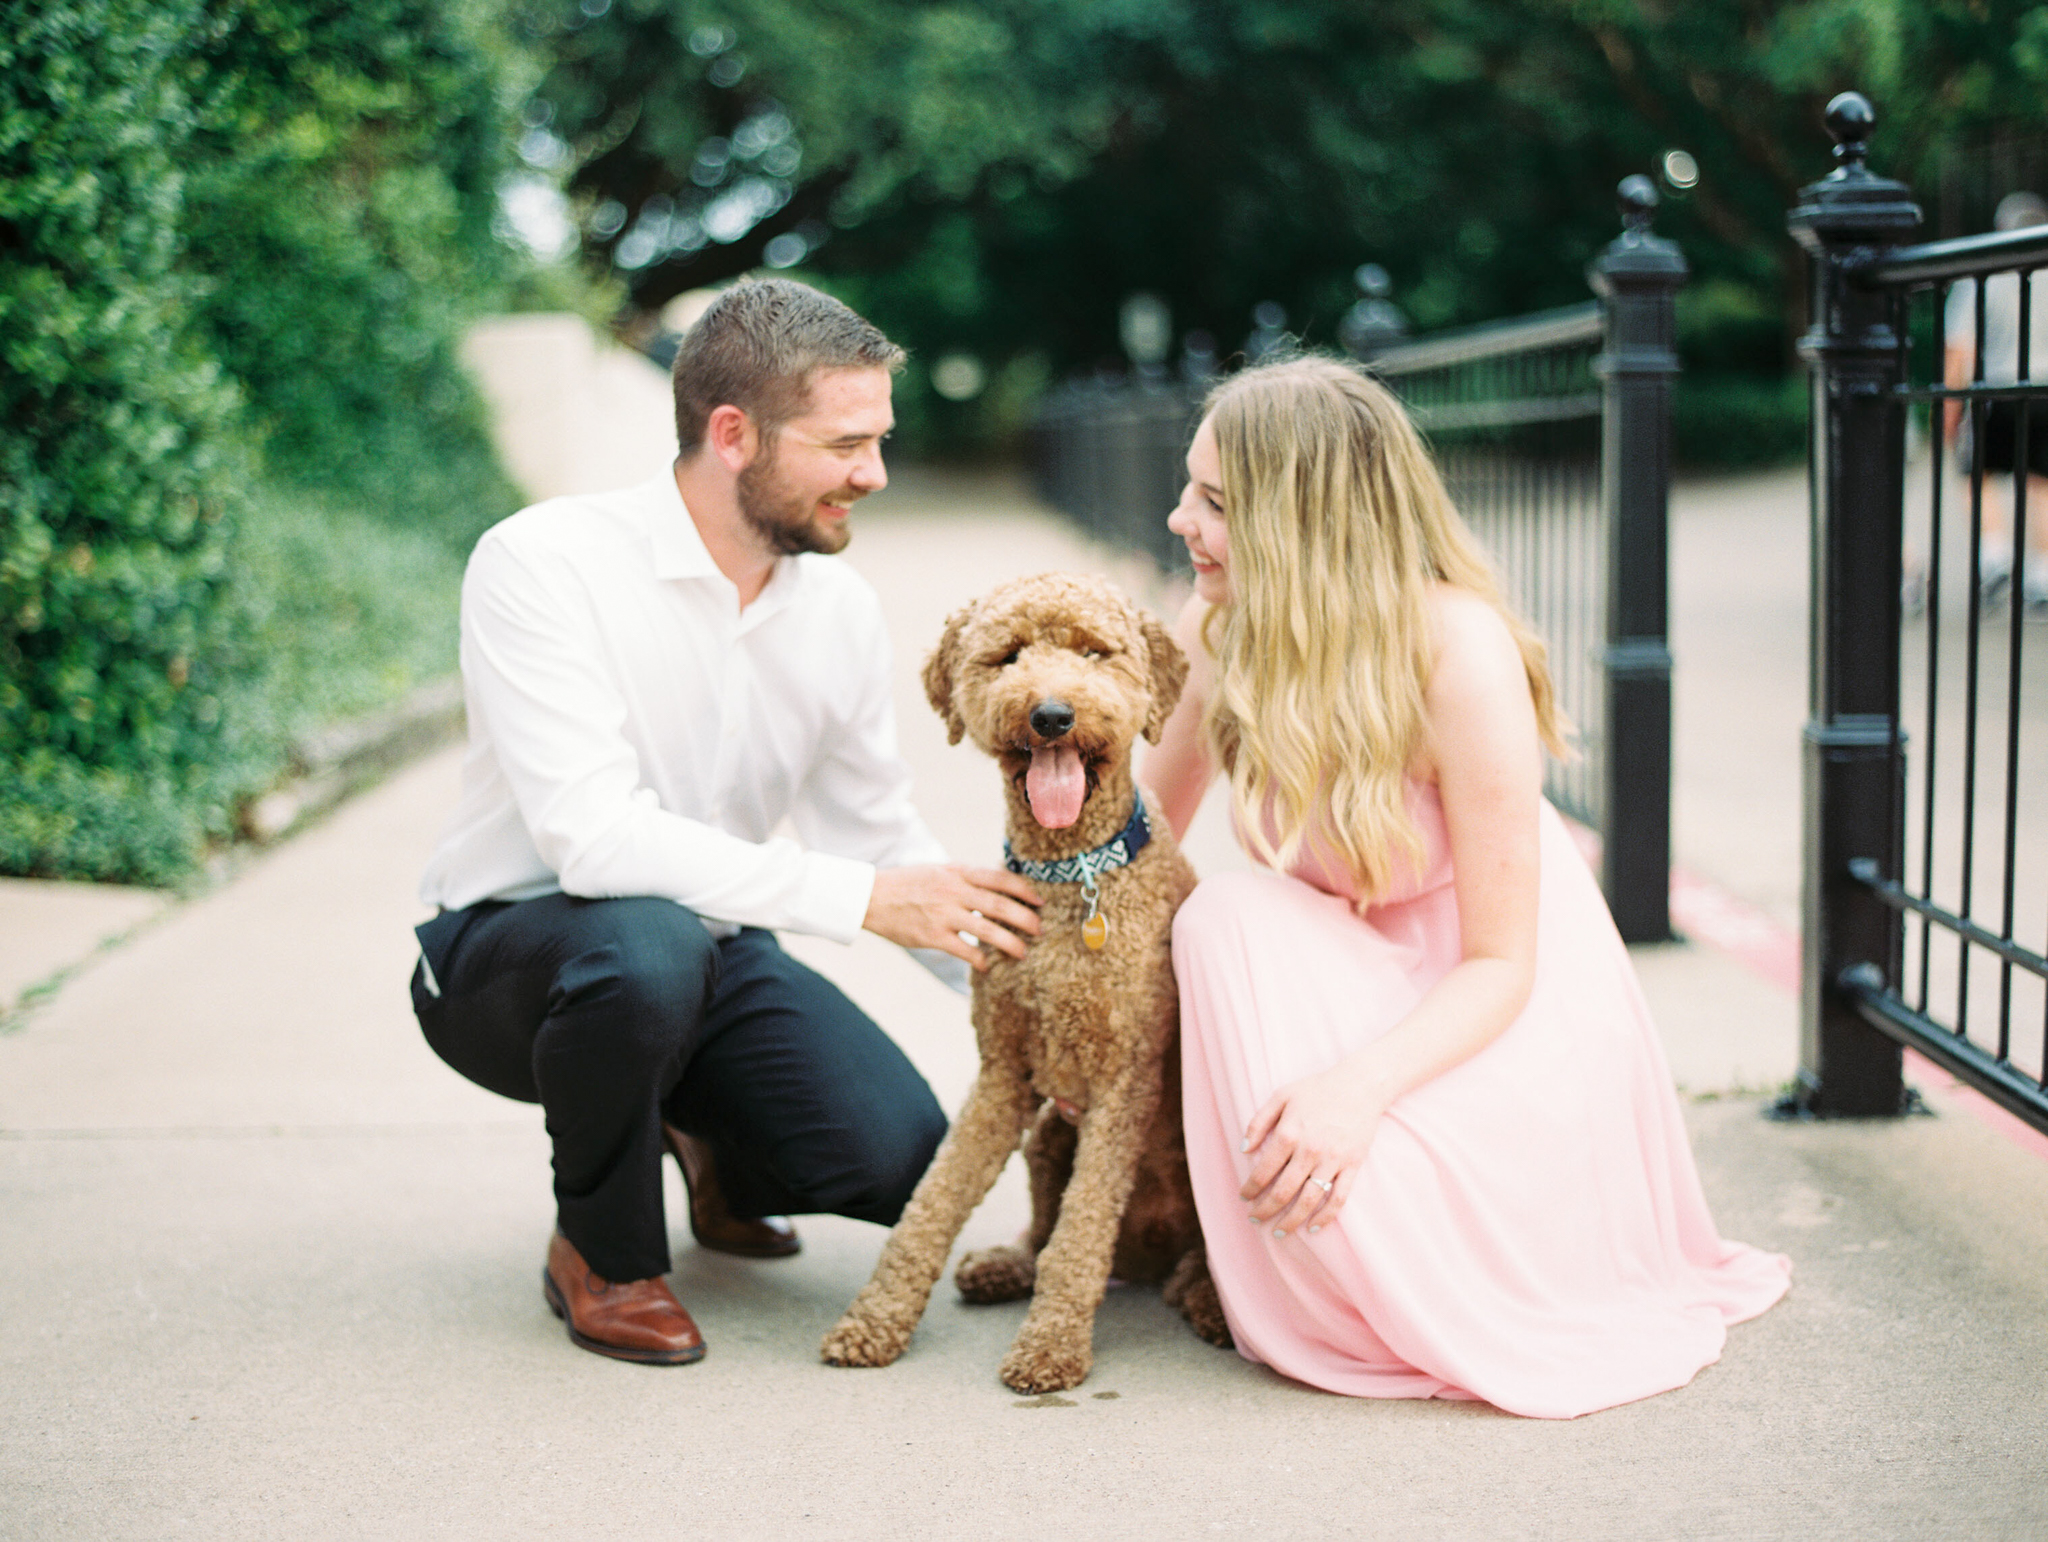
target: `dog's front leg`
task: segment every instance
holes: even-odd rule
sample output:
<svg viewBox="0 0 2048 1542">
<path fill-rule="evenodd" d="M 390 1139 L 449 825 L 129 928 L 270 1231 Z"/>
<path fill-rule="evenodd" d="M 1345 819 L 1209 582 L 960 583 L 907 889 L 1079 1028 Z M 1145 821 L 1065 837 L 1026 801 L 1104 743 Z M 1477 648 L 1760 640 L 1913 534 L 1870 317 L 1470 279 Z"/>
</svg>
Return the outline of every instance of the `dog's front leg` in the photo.
<svg viewBox="0 0 2048 1542">
<path fill-rule="evenodd" d="M 1001 1380 L 1016 1391 L 1040 1393 L 1071 1388 L 1084 1380 L 1092 1364 L 1092 1323 L 1105 1289 L 1118 1229 L 1135 1180 L 1139 1150 L 1160 1096 L 1160 1069 L 1154 1062 L 1096 1096 L 1082 1122 L 1072 1176 L 1063 1195 L 1058 1223 L 1038 1260 L 1035 1299 L 1024 1324 L 1001 1366 Z"/>
<path fill-rule="evenodd" d="M 1045 1102 L 1024 1147 L 1032 1204 L 1029 1228 L 1019 1243 L 993 1245 L 964 1255 L 954 1275 L 963 1299 L 976 1304 L 991 1304 L 1021 1299 L 1032 1294 L 1036 1275 L 1036 1259 L 1054 1230 L 1062 1198 L 1071 1174 L 1078 1133 L 1050 1099 Z"/>
<path fill-rule="evenodd" d="M 894 1362 L 906 1346 L 962 1225 L 994 1184 L 1013 1151 L 1035 1098 L 1028 1078 L 1015 1066 L 985 1064 L 954 1126 L 888 1238 L 871 1279 L 821 1344 L 822 1359 L 843 1366 L 880 1366 Z"/>
</svg>

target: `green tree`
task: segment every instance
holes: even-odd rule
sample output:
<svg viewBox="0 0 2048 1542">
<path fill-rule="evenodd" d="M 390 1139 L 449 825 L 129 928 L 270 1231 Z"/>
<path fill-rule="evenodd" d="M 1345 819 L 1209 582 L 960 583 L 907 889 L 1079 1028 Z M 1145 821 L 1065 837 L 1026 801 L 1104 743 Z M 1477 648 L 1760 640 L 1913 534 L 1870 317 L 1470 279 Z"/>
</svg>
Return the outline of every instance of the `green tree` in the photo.
<svg viewBox="0 0 2048 1542">
<path fill-rule="evenodd" d="M 1353 296 L 1348 274 L 1367 258 L 1391 268 L 1401 300 L 1424 329 L 1583 298 L 1582 265 L 1615 232 L 1614 184 L 1685 149 L 1701 169 L 1659 219 L 1692 256 L 1696 278 L 1685 297 L 1686 347 L 1695 367 L 1725 375 L 1782 376 L 1799 321 L 1800 267 L 1782 225 L 1792 190 L 1829 166 L 1819 108 L 1834 91 L 1857 85 L 1880 103 L 1879 163 L 1922 180 L 1940 147 L 1999 123 L 2038 122 L 2048 11 L 2036 0 L 1762 0 L 1673 6 L 1638 0 L 1395 0 L 1367 7 L 1335 0 L 957 0 L 936 6 L 865 0 L 796 7 L 762 0 L 527 0 L 521 24 L 553 60 L 540 99 L 582 199 L 590 253 L 623 274 L 638 309 L 760 264 L 800 260 L 924 353 L 961 346 L 994 364 L 1036 356 L 1041 376 L 1116 355 L 1116 306 L 1135 288 L 1162 294 L 1182 327 L 1201 326 L 1235 348 L 1259 299 L 1277 299 L 1310 340 L 1327 341 Z M 735 194 L 751 179 L 769 186 L 755 208 Z"/>
<path fill-rule="evenodd" d="M 572 186 L 584 195 L 588 250 L 626 271 L 634 305 L 652 309 L 683 290 L 756 268 L 776 237 L 799 236 L 798 251 L 819 243 L 829 228 L 856 225 L 907 193 L 949 203 L 973 199 L 991 166 L 1010 164 L 1056 182 L 1082 173 L 1104 143 L 1117 112 L 1113 78 L 1066 47 L 1076 7 L 1031 0 L 1018 4 L 923 4 L 916 0 L 737 0 L 731 4 L 529 1 L 518 12 L 518 28 L 551 59 L 535 119 L 574 164 Z"/>
</svg>

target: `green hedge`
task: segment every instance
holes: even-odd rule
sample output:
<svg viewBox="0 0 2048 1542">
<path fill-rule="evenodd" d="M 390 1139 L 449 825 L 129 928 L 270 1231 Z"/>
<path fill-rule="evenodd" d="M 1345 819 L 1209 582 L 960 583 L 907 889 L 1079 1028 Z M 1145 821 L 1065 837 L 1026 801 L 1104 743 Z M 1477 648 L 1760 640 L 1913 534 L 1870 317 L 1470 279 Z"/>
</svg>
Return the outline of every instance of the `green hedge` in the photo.
<svg viewBox="0 0 2048 1542">
<path fill-rule="evenodd" d="M 205 280 L 199 319 L 213 351 L 242 386 L 251 416 L 263 429 L 268 475 L 325 503 L 353 506 L 403 525 L 430 527 L 463 544 L 518 501 L 490 449 L 482 407 L 456 356 L 462 328 L 510 279 L 509 250 L 492 235 L 497 183 L 511 159 L 507 103 L 525 78 L 494 32 L 494 7 L 450 0 L 243 0 L 234 26 L 202 53 L 206 99 L 186 201 L 187 264 Z"/>
<path fill-rule="evenodd" d="M 201 835 L 221 831 L 248 769 L 229 708 L 252 669 L 247 636 L 233 599 L 230 546 L 254 465 L 237 422 L 238 398 L 191 323 L 199 285 L 180 265 L 181 162 L 197 124 L 182 70 L 188 39 L 208 21 L 198 0 L 64 0 L 9 8 L 0 37 L 0 422 L 0 509 L 0 775 L 0 867 L 161 880 L 184 866 Z"/>
<path fill-rule="evenodd" d="M 294 733 L 378 703 L 453 665 L 452 615 L 461 556 L 476 532 L 519 501 L 490 453 L 482 408 L 455 360 L 460 329 L 506 279 L 491 221 L 521 69 L 496 37 L 491 6 L 440 0 L 0 0 L 0 872 L 168 883 L 189 871 L 207 843 L 231 835 L 238 806 L 280 775 Z"/>
<path fill-rule="evenodd" d="M 1679 375 L 1673 397 L 1673 445 L 1675 462 L 1682 468 L 1697 470 L 1759 469 L 1798 464 L 1805 454 L 1809 403 L 1807 382 L 1802 372 L 1780 377 L 1701 371 Z"/>
</svg>

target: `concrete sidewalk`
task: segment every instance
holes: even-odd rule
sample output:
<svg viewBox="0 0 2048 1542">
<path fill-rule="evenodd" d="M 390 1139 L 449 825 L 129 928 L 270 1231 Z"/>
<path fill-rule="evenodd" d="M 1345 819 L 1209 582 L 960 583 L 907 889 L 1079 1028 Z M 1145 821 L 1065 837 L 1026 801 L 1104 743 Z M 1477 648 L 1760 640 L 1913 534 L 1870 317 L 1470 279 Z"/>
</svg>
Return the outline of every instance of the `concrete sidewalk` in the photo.
<svg viewBox="0 0 2048 1542">
<path fill-rule="evenodd" d="M 514 1537 L 547 1534 L 943 1538 L 1032 1529 L 1084 1537 L 2042 1537 L 2048 1516 L 2035 1465 L 2048 1429 L 2048 1167 L 1974 1119 L 1948 1116 L 1881 1125 L 1781 1126 L 1759 1119 L 1756 1094 L 1792 1065 L 1792 1004 L 1719 953 L 1677 946 L 1638 953 L 1688 1104 L 1704 1180 L 1724 1233 L 1794 1255 L 1795 1289 L 1685 1390 L 1567 1424 L 1518 1420 L 1477 1405 L 1352 1401 L 1302 1389 L 1197 1341 L 1149 1290 L 1113 1290 L 1099 1317 L 1094 1375 L 1066 1396 L 1019 1400 L 994 1375 L 1022 1307 L 967 1308 L 942 1284 L 905 1360 L 885 1372 L 834 1371 L 816 1362 L 816 1340 L 867 1276 L 883 1233 L 861 1223 L 808 1218 L 801 1257 L 753 1265 L 698 1252 L 678 1226 L 675 1283 L 712 1344 L 702 1365 L 664 1372 L 576 1352 L 542 1302 L 537 1277 L 552 1210 L 540 1114 L 463 1083 L 422 1045 L 405 1003 L 416 873 L 455 792 L 456 754 L 439 753 L 79 967 L 0 1040 L 0 1538 Z M 849 558 L 880 590 L 897 636 L 898 710 L 923 809 L 958 856 L 988 858 L 1001 829 L 995 777 L 968 747 L 948 748 L 914 677 L 947 609 L 1005 576 L 1050 567 L 1113 568 L 1004 479 L 909 476 L 863 509 Z M 1678 598 L 1680 855 L 1757 874 L 1754 902 L 1773 909 L 1787 794 L 1771 758 L 1700 760 L 1715 733 L 1687 714 L 1739 687 L 1705 661 L 1752 672 L 1735 634 L 1789 622 L 1689 606 L 1687 583 L 1783 517 L 1753 488 L 1719 529 L 1680 508 Z M 963 1095 L 975 1060 L 964 1004 L 886 944 L 790 941 L 898 1035 L 948 1105 Z M 970 1246 L 1014 1234 L 1026 1208 L 1015 1166 L 962 1239 Z M 1189 847 L 1205 873 L 1242 862 L 1210 808 Z"/>
</svg>

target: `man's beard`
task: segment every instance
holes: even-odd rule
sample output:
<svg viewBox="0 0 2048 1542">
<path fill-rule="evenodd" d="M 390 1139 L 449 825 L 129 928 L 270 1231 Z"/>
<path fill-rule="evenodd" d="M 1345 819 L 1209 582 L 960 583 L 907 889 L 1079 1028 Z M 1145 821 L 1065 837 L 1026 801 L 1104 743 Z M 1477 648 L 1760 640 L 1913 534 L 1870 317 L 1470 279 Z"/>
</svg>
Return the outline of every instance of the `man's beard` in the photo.
<svg viewBox="0 0 2048 1542">
<path fill-rule="evenodd" d="M 738 473 L 736 492 L 739 511 L 746 524 L 775 552 L 784 556 L 805 553 L 836 554 L 849 543 L 851 531 L 844 522 L 832 527 L 821 523 L 815 512 L 816 501 L 790 491 L 776 480 L 777 458 L 773 451 Z"/>
</svg>

